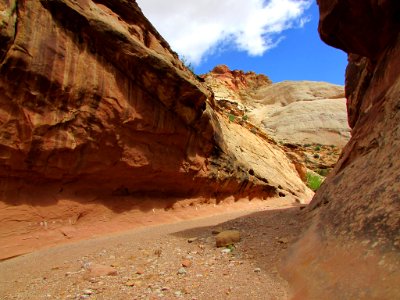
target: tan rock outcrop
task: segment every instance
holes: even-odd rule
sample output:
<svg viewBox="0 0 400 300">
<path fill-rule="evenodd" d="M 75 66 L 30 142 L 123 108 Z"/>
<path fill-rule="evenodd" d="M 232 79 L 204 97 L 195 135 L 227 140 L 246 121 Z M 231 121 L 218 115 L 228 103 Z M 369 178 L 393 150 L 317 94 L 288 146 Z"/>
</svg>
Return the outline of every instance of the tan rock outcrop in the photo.
<svg viewBox="0 0 400 300">
<path fill-rule="evenodd" d="M 400 197 L 400 161 L 399 157 L 400 141 L 400 25 L 399 21 L 400 9 L 400 1 L 339 1 L 319 0 L 320 14 L 320 35 L 325 42 L 335 47 L 339 47 L 349 53 L 349 63 L 346 74 L 346 91 L 350 124 L 352 128 L 352 137 L 333 172 L 316 194 L 308 210 L 314 216 L 311 226 L 291 250 L 284 268 L 285 275 L 294 289 L 294 299 L 396 299 L 400 297 Z"/>
<path fill-rule="evenodd" d="M 252 72 L 245 73 L 237 70 L 233 71 L 222 65 L 215 68 L 209 73 L 202 76 L 214 92 L 217 103 L 233 114 L 241 117 L 245 116 L 253 123 L 261 128 L 269 135 L 280 141 L 290 143 L 307 144 L 311 143 L 327 145 L 335 145 L 341 148 L 347 143 L 350 137 L 350 129 L 348 125 L 346 110 L 346 100 L 344 96 L 344 87 L 324 82 L 298 81 L 286 81 L 273 84 L 265 75 L 258 75 Z"/>
<path fill-rule="evenodd" d="M 147 211 L 156 206 L 163 209 L 170 209 L 177 200 L 199 196 L 206 203 L 211 198 L 219 200 L 232 196 L 236 199 L 244 197 L 277 197 L 284 192 L 299 201 L 307 201 L 312 193 L 298 177 L 295 167 L 278 146 L 231 121 L 214 109 L 213 93 L 182 64 L 166 42 L 142 14 L 135 1 L 119 0 L 53 0 L 23 1 L 0 1 L 0 213 L 1 217 L 0 232 L 1 257 L 7 257 L 67 238 L 84 237 L 83 231 L 57 230 L 100 221 L 107 222 L 123 212 L 139 210 Z M 46 234 L 35 239 L 29 234 L 40 231 Z M 241 86 L 241 73 L 231 83 Z M 265 77 L 254 75 L 255 80 L 268 81 Z M 17 239 L 12 237 L 30 235 Z"/>
</svg>

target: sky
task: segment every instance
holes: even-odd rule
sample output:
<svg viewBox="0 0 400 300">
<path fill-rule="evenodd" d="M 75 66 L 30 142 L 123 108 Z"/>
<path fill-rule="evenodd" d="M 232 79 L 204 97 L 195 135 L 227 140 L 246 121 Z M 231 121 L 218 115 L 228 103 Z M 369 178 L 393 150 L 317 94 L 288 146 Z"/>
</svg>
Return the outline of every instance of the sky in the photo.
<svg viewBox="0 0 400 300">
<path fill-rule="evenodd" d="M 192 67 L 197 74 L 207 73 L 217 65 L 224 64 L 233 70 L 237 69 L 265 74 L 274 82 L 278 82 L 286 80 L 302 80 L 325 81 L 337 84 L 343 85 L 345 69 L 347 62 L 346 54 L 323 43 L 320 39 L 317 31 L 318 23 L 318 8 L 314 0 L 171 0 L 167 1 L 153 0 L 137 0 L 145 15 L 185 62 Z"/>
</svg>

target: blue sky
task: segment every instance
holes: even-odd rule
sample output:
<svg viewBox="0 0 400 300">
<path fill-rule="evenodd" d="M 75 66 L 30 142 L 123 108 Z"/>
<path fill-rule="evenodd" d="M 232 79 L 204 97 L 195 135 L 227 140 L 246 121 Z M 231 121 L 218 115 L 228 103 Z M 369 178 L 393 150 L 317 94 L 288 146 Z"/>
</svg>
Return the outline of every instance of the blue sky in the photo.
<svg viewBox="0 0 400 300">
<path fill-rule="evenodd" d="M 305 24 L 303 28 L 290 29 L 283 32 L 284 39 L 274 48 L 269 50 L 261 56 L 249 56 L 247 53 L 233 49 L 208 56 L 199 65 L 195 67 L 195 73 L 200 74 L 205 73 L 212 69 L 215 65 L 222 64 L 226 64 L 232 69 L 238 69 L 266 74 L 274 82 L 279 82 L 285 80 L 301 80 L 324 81 L 342 85 L 344 84 L 344 75 L 347 62 L 347 55 L 342 51 L 331 47 L 322 42 L 319 37 L 317 30 L 318 24 L 318 7 L 314 2 L 311 7 L 305 12 L 310 16 L 310 21 Z"/>
<path fill-rule="evenodd" d="M 318 22 L 318 8 L 315 1 L 309 0 L 205 0 L 201 1 L 189 0 L 173 0 L 162 2 L 158 0 L 137 0 L 144 13 L 171 45 L 173 49 L 191 64 L 197 74 L 206 73 L 219 64 L 226 64 L 232 69 L 237 69 L 266 74 L 274 82 L 286 80 L 303 80 L 324 81 L 343 85 L 345 68 L 347 64 L 347 57 L 345 53 L 324 44 L 319 38 L 317 30 Z"/>
</svg>

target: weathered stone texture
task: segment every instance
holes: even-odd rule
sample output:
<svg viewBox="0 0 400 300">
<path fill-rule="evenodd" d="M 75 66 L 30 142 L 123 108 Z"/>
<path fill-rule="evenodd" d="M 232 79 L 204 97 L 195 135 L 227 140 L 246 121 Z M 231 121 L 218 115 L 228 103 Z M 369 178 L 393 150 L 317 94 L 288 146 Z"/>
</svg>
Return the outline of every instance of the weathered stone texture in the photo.
<svg viewBox="0 0 400 300">
<path fill-rule="evenodd" d="M 292 250 L 284 272 L 294 288 L 297 298 L 318 299 L 394 299 L 400 297 L 400 200 L 400 161 L 399 157 L 400 141 L 400 18 L 400 1 L 338 1 L 320 0 L 320 33 L 323 40 L 333 46 L 341 48 L 349 53 L 349 63 L 346 76 L 346 94 L 348 101 L 349 120 L 352 127 L 352 137 L 334 171 L 318 191 L 310 205 L 309 213 L 314 214 L 313 224 Z"/>
</svg>

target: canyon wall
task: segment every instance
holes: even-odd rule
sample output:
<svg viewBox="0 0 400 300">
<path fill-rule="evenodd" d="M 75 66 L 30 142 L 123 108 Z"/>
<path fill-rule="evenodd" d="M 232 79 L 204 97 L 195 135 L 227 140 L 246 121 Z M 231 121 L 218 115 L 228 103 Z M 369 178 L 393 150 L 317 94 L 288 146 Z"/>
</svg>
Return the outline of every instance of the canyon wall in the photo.
<svg viewBox="0 0 400 300">
<path fill-rule="evenodd" d="M 52 238 L 34 235 L 39 231 L 48 232 L 64 226 L 75 227 L 84 222 L 109 221 L 113 217 L 133 210 L 170 209 L 181 199 L 195 198 L 204 203 L 216 203 L 233 195 L 233 199 L 248 198 L 291 197 L 299 202 L 306 201 L 312 194 L 299 177 L 294 164 L 277 145 L 237 124 L 231 124 L 227 116 L 215 110 L 214 96 L 207 86 L 186 68 L 142 13 L 134 0 L 42 0 L 34 1 L 0 0 L 0 177 L 0 257 L 9 257 L 28 250 L 23 247 L 33 241 L 30 250 L 44 245 Z M 69 237 L 66 233 L 70 229 L 57 232 L 59 239 Z"/>
<path fill-rule="evenodd" d="M 273 84 L 265 75 L 237 70 L 229 70 L 228 66 L 221 65 L 216 67 L 210 72 L 202 76 L 213 91 L 215 95 L 216 102 L 232 111 L 231 113 L 249 120 L 270 136 L 283 143 L 335 145 L 341 149 L 348 141 L 350 137 L 350 129 L 347 122 L 346 105 L 346 100 L 344 96 L 344 87 L 325 82 L 303 81 L 285 81 Z"/>
<path fill-rule="evenodd" d="M 293 287 L 294 299 L 396 299 L 400 297 L 400 161 L 399 157 L 400 137 L 400 2 L 395 0 L 378 1 L 355 1 L 345 0 L 339 1 L 319 0 L 320 16 L 319 31 L 322 39 L 328 44 L 346 51 L 350 57 L 346 73 L 346 89 L 349 123 L 352 128 L 352 138 L 345 148 L 336 167 L 316 194 L 308 209 L 308 213 L 313 216 L 312 225 L 291 250 L 283 269 L 285 275 Z"/>
</svg>

